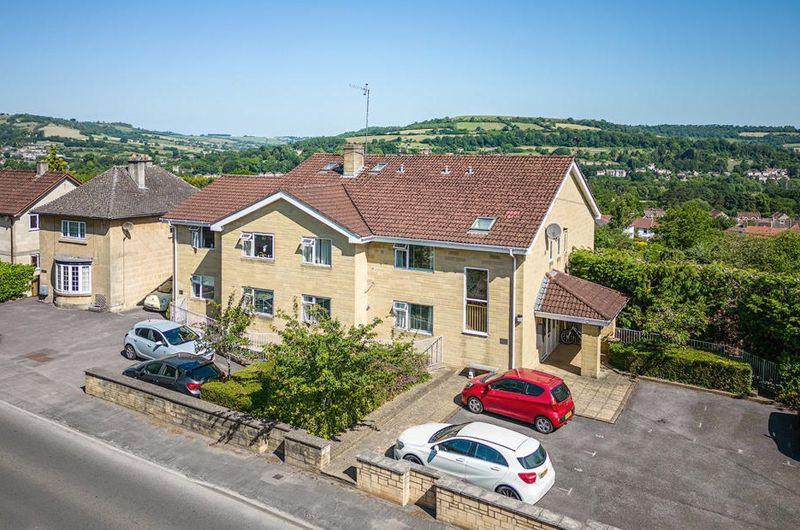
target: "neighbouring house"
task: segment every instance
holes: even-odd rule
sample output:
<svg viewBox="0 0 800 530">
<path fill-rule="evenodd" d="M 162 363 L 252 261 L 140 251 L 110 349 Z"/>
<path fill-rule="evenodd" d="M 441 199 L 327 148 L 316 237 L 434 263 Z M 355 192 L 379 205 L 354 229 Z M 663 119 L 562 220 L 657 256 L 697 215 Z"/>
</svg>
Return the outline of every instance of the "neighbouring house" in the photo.
<svg viewBox="0 0 800 530">
<path fill-rule="evenodd" d="M 40 265 L 40 218 L 32 210 L 62 196 L 78 187 L 80 183 L 67 173 L 49 172 L 47 162 L 38 162 L 36 170 L 18 170 L 12 169 L 0 170 L 0 261 L 29 264 L 34 265 L 38 271 Z M 34 281 L 33 293 L 37 292 L 38 287 Z"/>
<path fill-rule="evenodd" d="M 620 294 L 563 273 L 573 247 L 593 248 L 595 220 L 601 215 L 574 158 L 559 156 L 517 156 L 363 155 L 363 147 L 347 144 L 342 155 L 316 153 L 282 177 L 224 175 L 162 217 L 176 233 L 174 313 L 208 315 L 208 301 L 225 302 L 232 293 L 236 299 L 245 296 L 257 315 L 251 331 L 273 332 L 277 311 L 294 312 L 307 322 L 314 319 L 314 306 L 346 323 L 361 324 L 382 317 L 379 335 L 385 338 L 398 331 L 410 333 L 418 340 L 443 344 L 443 363 L 455 367 L 535 367 L 559 345 L 559 331 L 575 324 L 583 330 L 582 372 L 595 377 L 599 372 L 600 339 L 613 334 L 615 319 L 626 300 Z"/>
<path fill-rule="evenodd" d="M 604 226 L 608 225 L 611 221 L 612 220 L 612 216 L 607 214 L 601 214 L 599 218 L 595 221 L 598 226 Z"/>
<path fill-rule="evenodd" d="M 762 220 L 761 214 L 757 212 L 739 211 L 736 216 L 736 223 L 740 226 L 744 226 L 751 223 L 755 223 Z"/>
<path fill-rule="evenodd" d="M 153 164 L 149 157 L 133 155 L 126 166 L 115 166 L 69 193 L 35 210 L 40 215 L 41 257 L 41 284 L 45 291 L 42 297 L 61 306 L 117 311 L 135 307 L 148 294 L 171 276 L 173 246 L 169 229 L 160 221 L 160 217 L 179 203 L 192 196 L 197 190 L 180 178 Z"/>
<path fill-rule="evenodd" d="M 665 214 L 665 210 L 661 208 L 646 208 L 643 213 L 643 217 L 647 219 L 657 219 L 663 217 Z"/>
<path fill-rule="evenodd" d="M 771 237 L 779 235 L 787 231 L 800 232 L 800 225 L 796 225 L 791 227 L 755 226 L 751 225 L 740 228 L 739 232 L 747 236 L 760 237 Z"/>
<path fill-rule="evenodd" d="M 653 217 L 640 217 L 632 220 L 631 224 L 623 230 L 631 238 L 652 239 L 655 235 L 654 229 L 658 223 L 657 218 Z"/>
<path fill-rule="evenodd" d="M 780 212 L 776 212 L 770 216 L 771 226 L 777 228 L 787 228 L 793 226 L 793 221 L 791 217 L 784 213 Z"/>
<path fill-rule="evenodd" d="M 720 218 L 725 219 L 729 219 L 729 216 L 723 211 L 718 210 L 713 208 L 710 212 L 711 217 L 714 219 L 718 219 Z"/>
</svg>

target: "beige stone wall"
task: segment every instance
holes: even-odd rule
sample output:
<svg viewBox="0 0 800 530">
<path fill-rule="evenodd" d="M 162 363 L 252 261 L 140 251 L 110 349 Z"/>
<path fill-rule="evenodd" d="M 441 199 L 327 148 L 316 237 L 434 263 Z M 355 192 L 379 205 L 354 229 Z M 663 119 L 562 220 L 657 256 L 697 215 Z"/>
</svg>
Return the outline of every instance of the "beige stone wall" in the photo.
<svg viewBox="0 0 800 530">
<path fill-rule="evenodd" d="M 41 265 L 40 284 L 49 286 L 48 300 L 64 306 L 85 307 L 91 303 L 93 295 L 102 295 L 108 299 L 110 292 L 109 280 L 111 267 L 109 239 L 110 222 L 103 220 L 44 215 L 40 216 L 40 261 Z M 53 259 L 56 254 L 88 258 L 92 260 L 91 278 L 92 282 L 92 294 L 88 296 L 61 295 L 54 292 L 56 267 Z M 86 223 L 86 240 L 74 240 L 61 237 L 61 219 L 81 221 Z"/>
<path fill-rule="evenodd" d="M 113 310 L 129 309 L 141 304 L 146 296 L 172 275 L 172 240 L 169 226 L 159 221 L 157 217 L 111 221 L 108 233 L 111 265 L 110 269 L 108 306 Z M 133 223 L 133 229 L 126 235 L 122 227 L 127 222 Z"/>
<path fill-rule="evenodd" d="M 175 225 L 178 235 L 176 292 L 178 300 L 189 310 L 201 314 L 207 314 L 209 304 L 205 301 L 192 298 L 191 275 L 199 274 L 214 277 L 216 282 L 215 290 L 216 302 L 220 301 L 221 270 L 220 234 L 215 232 L 215 249 L 191 248 L 192 234 L 188 226 Z"/>
<path fill-rule="evenodd" d="M 30 230 L 30 212 L 40 206 L 44 205 L 78 187 L 70 181 L 66 180 L 59 185 L 26 210 L 18 217 L 14 219 L 14 263 L 30 264 L 30 255 L 39 253 L 40 245 L 40 230 Z M 11 219 L 3 216 L 0 220 L 0 261 L 11 262 Z"/>
</svg>

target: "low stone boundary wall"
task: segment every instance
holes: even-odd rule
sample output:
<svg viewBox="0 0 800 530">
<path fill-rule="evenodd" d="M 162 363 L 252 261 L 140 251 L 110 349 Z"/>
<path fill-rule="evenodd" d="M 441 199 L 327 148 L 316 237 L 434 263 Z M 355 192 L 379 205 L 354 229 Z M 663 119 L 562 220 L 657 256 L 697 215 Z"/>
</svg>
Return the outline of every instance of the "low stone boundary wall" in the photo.
<svg viewBox="0 0 800 530">
<path fill-rule="evenodd" d="M 207 436 L 219 443 L 231 444 L 260 453 L 282 451 L 286 463 L 309 469 L 324 470 L 330 460 L 330 442 L 283 423 L 266 421 L 211 403 L 155 385 L 102 369 L 93 368 L 85 370 L 85 392 L 89 394 L 155 417 L 161 420 Z"/>
<path fill-rule="evenodd" d="M 358 456 L 357 483 L 360 490 L 401 505 L 416 504 L 433 512 L 437 520 L 465 528 L 476 529 L 526 529 L 615 530 L 615 527 L 592 521 L 585 524 L 570 518 L 530 504 L 524 503 L 443 475 L 433 470 L 405 461 L 400 461 L 373 453 L 366 453 Z"/>
</svg>

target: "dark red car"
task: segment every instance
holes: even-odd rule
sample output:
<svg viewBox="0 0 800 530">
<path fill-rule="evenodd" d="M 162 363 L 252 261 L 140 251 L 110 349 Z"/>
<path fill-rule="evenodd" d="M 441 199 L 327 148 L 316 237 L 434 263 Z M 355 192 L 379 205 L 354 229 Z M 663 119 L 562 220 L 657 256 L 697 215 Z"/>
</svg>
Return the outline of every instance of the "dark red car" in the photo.
<svg viewBox="0 0 800 530">
<path fill-rule="evenodd" d="M 529 369 L 515 369 L 502 373 L 493 373 L 476 377 L 470 381 L 462 391 L 462 402 L 472 413 L 481 414 L 484 410 L 531 423 L 536 430 L 542 433 L 549 433 L 567 423 L 574 416 L 574 406 L 570 391 L 561 378 L 540 371 Z"/>
</svg>

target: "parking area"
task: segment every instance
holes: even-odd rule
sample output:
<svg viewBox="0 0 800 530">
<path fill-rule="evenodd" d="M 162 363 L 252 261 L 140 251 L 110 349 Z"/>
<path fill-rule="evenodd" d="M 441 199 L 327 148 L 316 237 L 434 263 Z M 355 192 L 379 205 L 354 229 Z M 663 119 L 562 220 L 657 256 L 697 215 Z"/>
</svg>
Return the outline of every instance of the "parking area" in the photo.
<svg viewBox="0 0 800 530">
<path fill-rule="evenodd" d="M 540 435 L 525 425 L 487 414 L 477 416 L 462 409 L 451 418 L 450 422 L 487 421 L 533 436 L 542 441 L 552 458 L 557 474 L 555 486 L 538 504 L 579 520 L 591 519 L 624 528 L 793 528 L 800 519 L 800 423 L 796 414 L 758 403 L 646 381 L 639 381 L 625 409 L 614 424 L 577 417 L 565 427 L 548 436 Z"/>
</svg>

